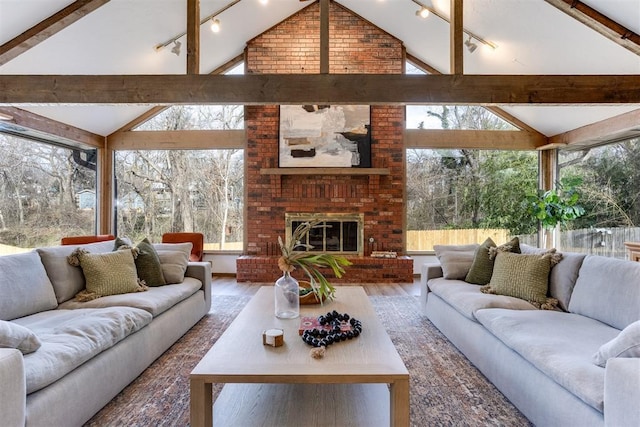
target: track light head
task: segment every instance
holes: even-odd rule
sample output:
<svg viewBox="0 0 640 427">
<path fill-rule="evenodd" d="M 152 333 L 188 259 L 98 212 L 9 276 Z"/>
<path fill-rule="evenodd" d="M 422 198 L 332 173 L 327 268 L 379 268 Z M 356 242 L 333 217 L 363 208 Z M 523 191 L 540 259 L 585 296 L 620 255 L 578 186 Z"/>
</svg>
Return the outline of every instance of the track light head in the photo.
<svg viewBox="0 0 640 427">
<path fill-rule="evenodd" d="M 470 35 L 469 37 L 464 43 L 470 53 L 472 53 L 477 49 L 478 45 L 472 41 L 472 37 Z"/>
<path fill-rule="evenodd" d="M 174 45 L 171 50 L 171 52 L 178 56 L 180 55 L 181 42 L 177 41 L 179 40 L 175 40 L 173 41 Z"/>
<path fill-rule="evenodd" d="M 418 16 L 422 18 L 426 18 L 429 16 L 430 12 L 426 7 L 421 7 L 420 9 L 416 11 L 416 16 Z"/>
<path fill-rule="evenodd" d="M 220 22 L 218 19 L 212 18 L 211 29 L 212 32 L 217 33 L 220 31 Z"/>
</svg>

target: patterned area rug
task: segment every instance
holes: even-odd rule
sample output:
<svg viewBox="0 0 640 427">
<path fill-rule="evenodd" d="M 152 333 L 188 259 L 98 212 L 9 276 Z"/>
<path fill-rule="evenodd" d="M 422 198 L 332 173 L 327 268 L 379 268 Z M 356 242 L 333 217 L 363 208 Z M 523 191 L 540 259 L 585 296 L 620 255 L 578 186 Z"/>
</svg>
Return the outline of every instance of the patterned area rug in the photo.
<svg viewBox="0 0 640 427">
<path fill-rule="evenodd" d="M 411 375 L 411 424 L 417 426 L 528 426 L 532 425 L 519 412 L 420 312 L 417 298 L 409 296 L 371 296 L 371 301 Z M 212 311 L 155 362 L 139 377 L 89 421 L 85 426 L 187 426 L 189 422 L 189 388 L 188 377 L 190 372 L 249 300 L 247 296 L 214 296 Z M 214 387 L 214 398 L 219 392 L 221 387 Z"/>
</svg>

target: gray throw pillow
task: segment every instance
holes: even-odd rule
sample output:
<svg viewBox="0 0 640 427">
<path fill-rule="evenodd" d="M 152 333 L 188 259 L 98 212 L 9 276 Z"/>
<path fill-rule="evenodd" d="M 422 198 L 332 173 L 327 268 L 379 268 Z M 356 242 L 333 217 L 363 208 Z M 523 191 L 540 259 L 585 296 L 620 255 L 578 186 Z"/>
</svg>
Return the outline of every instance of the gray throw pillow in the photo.
<svg viewBox="0 0 640 427">
<path fill-rule="evenodd" d="M 12 322 L 0 320 L 0 348 L 12 348 L 20 350 L 24 355 L 35 351 L 41 346 L 41 342 L 34 332 L 25 327 Z"/>
<path fill-rule="evenodd" d="M 617 337 L 610 341 L 602 345 L 593 358 L 595 364 L 604 368 L 608 360 L 607 359 L 620 357 L 635 358 L 640 357 L 640 320 L 639 320 L 631 324 L 621 331 Z"/>
<path fill-rule="evenodd" d="M 189 256 L 192 248 L 192 243 L 178 243 L 174 244 L 164 243 L 157 243 L 153 245 L 157 252 L 160 259 L 164 277 L 167 284 L 174 284 L 183 282 L 189 260 Z"/>
<path fill-rule="evenodd" d="M 473 262 L 475 252 L 479 245 L 477 244 L 470 244 L 468 245 L 434 245 L 434 249 L 443 271 L 443 277 L 446 279 L 458 279 L 463 280 L 466 276 Z"/>
</svg>

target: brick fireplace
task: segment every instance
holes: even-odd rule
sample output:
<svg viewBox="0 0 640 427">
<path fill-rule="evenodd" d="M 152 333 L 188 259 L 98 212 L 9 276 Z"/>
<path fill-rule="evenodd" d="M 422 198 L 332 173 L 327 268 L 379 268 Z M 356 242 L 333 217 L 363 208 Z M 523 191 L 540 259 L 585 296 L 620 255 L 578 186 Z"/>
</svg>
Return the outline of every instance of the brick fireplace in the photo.
<svg viewBox="0 0 640 427">
<path fill-rule="evenodd" d="M 286 236 L 286 214 L 329 213 L 362 217 L 362 246 L 359 254 L 346 255 L 354 263 L 339 282 L 411 282 L 413 278 L 413 263 L 410 257 L 403 256 L 405 233 L 405 157 L 403 144 L 404 110 L 402 106 L 371 106 L 370 122 L 371 140 L 371 169 L 347 169 L 341 172 L 307 169 L 301 174 L 278 173 L 279 147 L 279 105 L 247 106 L 245 110 L 245 124 L 247 143 L 245 159 L 246 213 L 245 254 L 237 260 L 237 281 L 272 282 L 281 274 L 277 267 L 277 238 Z M 403 73 L 405 52 L 402 42 L 343 7 L 331 2 L 329 17 L 329 73 Z M 319 4 L 315 2 L 249 42 L 246 48 L 246 73 L 320 73 L 320 17 Z M 371 251 L 396 251 L 399 256 L 395 259 L 371 258 Z"/>
</svg>

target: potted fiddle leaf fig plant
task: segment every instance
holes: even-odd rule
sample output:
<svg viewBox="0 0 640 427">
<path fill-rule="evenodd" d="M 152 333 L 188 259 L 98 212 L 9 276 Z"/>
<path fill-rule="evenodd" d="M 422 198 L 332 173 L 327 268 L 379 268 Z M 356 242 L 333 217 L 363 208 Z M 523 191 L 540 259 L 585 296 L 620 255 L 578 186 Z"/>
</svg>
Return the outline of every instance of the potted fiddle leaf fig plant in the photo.
<svg viewBox="0 0 640 427">
<path fill-rule="evenodd" d="M 314 228 L 329 227 L 319 221 L 302 222 L 293 232 L 290 240 L 285 244 L 279 235 L 278 240 L 282 255 L 278 260 L 278 266 L 284 274 L 289 274 L 299 267 L 308 276 L 311 290 L 300 289 L 300 293 L 313 292 L 318 302 L 322 302 L 326 299 L 332 300 L 335 295 L 335 288 L 324 275 L 321 269 L 326 268 L 331 269 L 336 278 L 341 278 L 345 273 L 345 268 L 353 264 L 343 256 L 329 253 L 314 253 L 312 245 L 306 243 L 308 233 Z"/>
</svg>

